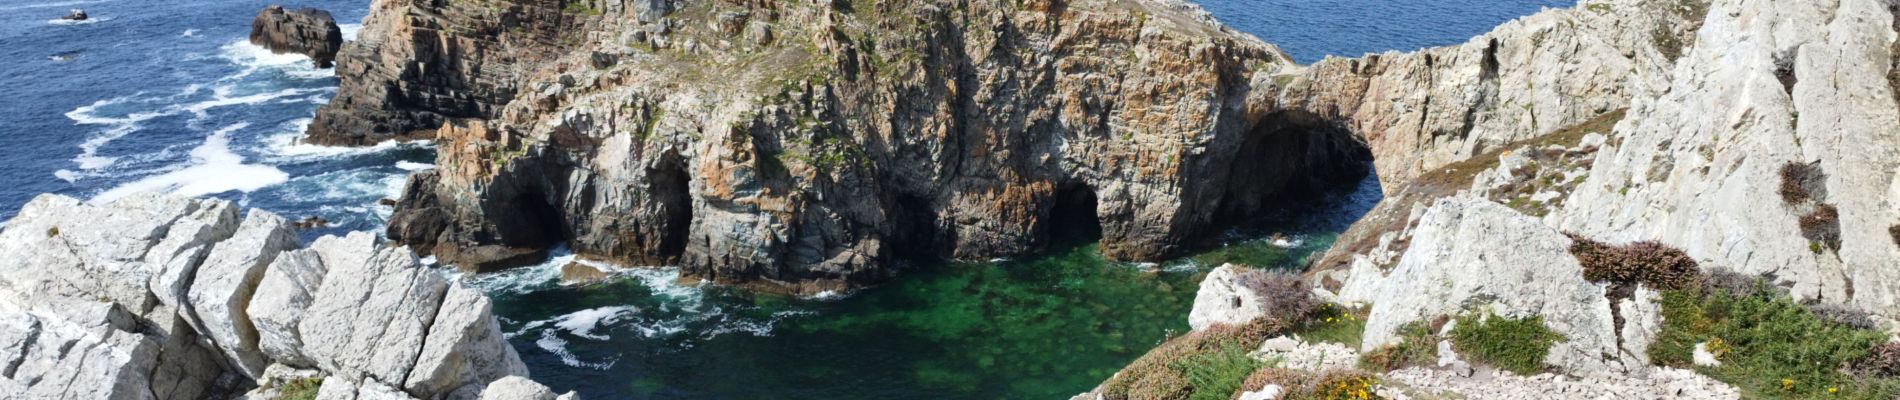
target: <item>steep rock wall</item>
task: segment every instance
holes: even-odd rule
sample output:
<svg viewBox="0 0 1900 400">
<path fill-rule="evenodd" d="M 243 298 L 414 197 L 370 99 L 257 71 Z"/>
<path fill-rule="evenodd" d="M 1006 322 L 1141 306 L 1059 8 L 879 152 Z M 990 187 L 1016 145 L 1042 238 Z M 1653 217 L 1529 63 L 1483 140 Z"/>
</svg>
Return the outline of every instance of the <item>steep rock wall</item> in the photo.
<svg viewBox="0 0 1900 400">
<path fill-rule="evenodd" d="M 1041 249 L 1060 228 L 1099 224 L 1103 253 L 1115 259 L 1145 260 L 1171 256 L 1198 245 L 1201 238 L 1293 194 L 1305 194 L 1363 174 L 1367 154 L 1358 139 L 1329 120 L 1273 107 L 1272 72 L 1288 66 L 1276 48 L 1227 30 L 1190 5 L 1151 1 L 974 1 L 952 7 L 925 1 L 819 4 L 760 2 L 626 7 L 611 3 L 574 3 L 564 12 L 587 23 L 492 119 L 451 122 L 439 130 L 441 169 L 412 178 L 389 235 L 474 270 L 517 264 L 541 248 L 564 241 L 581 254 L 639 265 L 680 263 L 691 276 L 807 292 L 840 289 L 883 278 L 895 260 L 910 256 L 976 259 L 1023 254 Z M 664 17 L 640 19 L 651 9 L 671 10 Z"/>
</svg>

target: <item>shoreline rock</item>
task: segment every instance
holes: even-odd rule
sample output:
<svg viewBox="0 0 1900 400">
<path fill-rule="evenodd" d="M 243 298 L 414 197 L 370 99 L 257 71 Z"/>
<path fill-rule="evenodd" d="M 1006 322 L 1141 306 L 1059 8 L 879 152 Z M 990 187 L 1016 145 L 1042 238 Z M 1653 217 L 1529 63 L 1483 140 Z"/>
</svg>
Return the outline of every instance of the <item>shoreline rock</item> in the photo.
<svg viewBox="0 0 1900 400">
<path fill-rule="evenodd" d="M 329 68 L 334 67 L 336 56 L 343 44 L 342 32 L 328 11 L 311 8 L 289 10 L 277 5 L 271 5 L 260 11 L 253 21 L 250 42 L 278 54 L 294 53 L 309 56 L 317 68 Z"/>
<path fill-rule="evenodd" d="M 251 399 L 267 399 L 282 394 L 275 389 L 293 377 L 321 377 L 324 393 L 372 394 L 394 399 L 475 399 L 495 380 L 527 376 L 527 369 L 503 337 L 485 295 L 423 267 L 410 251 L 377 243 L 374 235 L 360 232 L 346 238 L 324 237 L 304 249 L 288 220 L 256 209 L 239 218 L 235 206 L 223 201 L 136 194 L 102 206 L 56 195 L 43 195 L 30 202 L 0 233 L 0 344 L 0 388 L 0 398 L 186 399 L 235 397 L 248 391 Z"/>
</svg>

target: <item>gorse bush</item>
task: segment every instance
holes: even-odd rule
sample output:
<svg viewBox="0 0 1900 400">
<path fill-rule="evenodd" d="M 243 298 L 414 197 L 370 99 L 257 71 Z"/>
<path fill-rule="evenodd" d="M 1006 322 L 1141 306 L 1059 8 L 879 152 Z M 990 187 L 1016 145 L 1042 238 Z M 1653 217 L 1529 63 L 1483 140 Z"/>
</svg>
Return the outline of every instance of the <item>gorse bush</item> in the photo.
<svg viewBox="0 0 1900 400">
<path fill-rule="evenodd" d="M 1693 367 L 1692 354 L 1695 344 L 1720 341 L 1728 349 L 1721 357 L 1719 367 L 1701 369 L 1708 375 L 1739 388 L 1745 398 L 1836 398 L 1891 399 L 1900 393 L 1900 384 L 1891 378 L 1857 377 L 1846 373 L 1851 365 L 1871 365 L 1877 345 L 1886 342 L 1886 335 L 1880 331 L 1858 329 L 1821 318 L 1804 306 L 1759 282 L 1753 291 L 1741 293 L 1702 289 L 1664 291 L 1662 301 L 1663 326 L 1648 353 L 1656 364 L 1685 368 Z"/>
<path fill-rule="evenodd" d="M 1305 321 L 1320 309 L 1322 302 L 1313 297 L 1309 284 L 1297 274 L 1279 271 L 1249 270 L 1239 276 L 1238 281 L 1241 286 L 1251 290 L 1258 295 L 1267 317 L 1284 325 L 1298 324 Z"/>
<path fill-rule="evenodd" d="M 1372 371 L 1387 372 L 1410 366 L 1422 365 L 1436 360 L 1438 339 L 1431 325 L 1423 321 L 1416 321 L 1400 326 L 1398 333 L 1401 339 L 1399 343 L 1381 346 L 1361 355 L 1359 365 L 1361 369 Z"/>
<path fill-rule="evenodd" d="M 1573 243 L 1569 249 L 1582 266 L 1585 279 L 1595 282 L 1638 283 L 1661 289 L 1681 289 L 1696 285 L 1701 279 L 1698 264 L 1684 252 L 1656 242 L 1639 242 L 1624 246 L 1614 246 L 1572 234 Z"/>
<path fill-rule="evenodd" d="M 1268 336 L 1283 331 L 1277 322 L 1261 319 L 1242 326 L 1218 325 L 1204 330 L 1189 333 L 1166 342 L 1142 356 L 1104 384 L 1103 396 L 1111 400 L 1175 400 L 1224 398 L 1232 393 L 1257 366 L 1235 360 L 1234 355 L 1244 358 L 1247 352 L 1256 347 Z"/>
<path fill-rule="evenodd" d="M 1544 360 L 1552 346 L 1564 337 L 1545 326 L 1541 316 L 1519 319 L 1470 315 L 1460 318 L 1449 333 L 1456 350 L 1474 361 L 1481 362 L 1522 375 L 1536 374 L 1544 369 Z"/>
</svg>

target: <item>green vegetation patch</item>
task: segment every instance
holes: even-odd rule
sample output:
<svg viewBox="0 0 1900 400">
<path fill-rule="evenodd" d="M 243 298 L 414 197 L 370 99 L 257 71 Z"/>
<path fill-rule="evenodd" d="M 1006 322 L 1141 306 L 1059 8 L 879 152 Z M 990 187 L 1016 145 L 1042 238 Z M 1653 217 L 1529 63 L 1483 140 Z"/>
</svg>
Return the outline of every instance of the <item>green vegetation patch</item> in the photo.
<svg viewBox="0 0 1900 400">
<path fill-rule="evenodd" d="M 1813 398 L 1890 399 L 1900 395 L 1900 379 L 1878 373 L 1878 346 L 1886 346 L 1887 335 L 1879 331 L 1855 328 L 1819 317 L 1814 312 L 1758 280 L 1750 287 L 1719 285 L 1663 292 L 1662 304 L 1663 328 L 1648 352 L 1656 364 L 1691 369 L 1695 345 L 1705 342 L 1721 363 L 1719 367 L 1697 368 L 1700 372 L 1737 387 L 1745 398 Z"/>
<path fill-rule="evenodd" d="M 1449 334 L 1452 342 L 1457 351 L 1475 361 L 1481 362 L 1522 375 L 1532 375 L 1543 371 L 1545 358 L 1553 345 L 1564 337 L 1545 326 L 1542 316 L 1519 319 L 1512 319 L 1493 316 L 1468 315 L 1460 318 Z"/>
<path fill-rule="evenodd" d="M 1361 355 L 1359 362 L 1359 368 L 1370 371 L 1391 371 L 1410 366 L 1424 365 L 1437 359 L 1437 338 L 1435 326 L 1442 326 L 1442 323 L 1427 323 L 1423 321 L 1415 321 L 1401 326 L 1397 332 L 1401 339 L 1399 343 L 1382 346 Z"/>
<path fill-rule="evenodd" d="M 1106 382 L 1103 395 L 1109 400 L 1147 400 L 1224 399 L 1240 388 L 1245 378 L 1260 367 L 1259 363 L 1247 357 L 1246 353 L 1257 346 L 1267 337 L 1282 330 L 1277 325 L 1263 319 L 1243 326 L 1215 326 L 1170 340 L 1139 358 L 1120 373 Z"/>
<path fill-rule="evenodd" d="M 280 389 L 281 396 L 278 399 L 285 400 L 313 400 L 316 398 L 324 378 L 300 378 L 285 383 Z"/>
<path fill-rule="evenodd" d="M 1351 308 L 1330 303 L 1321 304 L 1307 321 L 1298 325 L 1293 332 L 1306 342 L 1317 343 L 1335 343 L 1355 349 L 1361 345 L 1368 315 L 1369 307 Z"/>
</svg>

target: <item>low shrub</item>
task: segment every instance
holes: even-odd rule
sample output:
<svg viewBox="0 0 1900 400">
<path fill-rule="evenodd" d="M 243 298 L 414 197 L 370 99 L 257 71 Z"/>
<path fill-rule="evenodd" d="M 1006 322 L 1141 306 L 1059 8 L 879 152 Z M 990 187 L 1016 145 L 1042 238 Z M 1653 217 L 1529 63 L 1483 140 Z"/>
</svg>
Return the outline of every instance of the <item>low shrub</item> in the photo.
<svg viewBox="0 0 1900 400">
<path fill-rule="evenodd" d="M 1724 268 L 1710 268 L 1707 273 L 1699 291 L 1707 293 L 1720 292 L 1736 295 L 1748 295 L 1760 290 L 1770 290 L 1766 287 L 1768 279 L 1764 276 L 1743 274 Z"/>
<path fill-rule="evenodd" d="M 1323 302 L 1313 297 L 1309 283 L 1297 274 L 1281 271 L 1251 270 L 1241 274 L 1238 280 L 1240 285 L 1258 294 L 1263 307 L 1267 313 L 1266 317 L 1277 321 L 1283 325 L 1292 325 L 1307 321 L 1319 308 Z"/>
<path fill-rule="evenodd" d="M 1834 304 L 1817 304 L 1808 306 L 1809 311 L 1820 319 L 1856 329 L 1865 330 L 1873 330 L 1881 328 L 1870 313 Z"/>
<path fill-rule="evenodd" d="M 1727 350 L 1719 367 L 1701 369 L 1705 374 L 1734 386 L 1741 391 L 1744 398 L 1812 398 L 1824 396 L 1845 398 L 1890 399 L 1900 394 L 1900 382 L 1890 378 L 1858 377 L 1846 373 L 1851 365 L 1870 365 L 1876 345 L 1886 342 L 1886 334 L 1878 331 L 1858 329 L 1821 318 L 1807 308 L 1767 286 L 1758 284 L 1753 292 L 1733 293 L 1723 290 L 1671 290 L 1663 292 L 1662 305 L 1663 327 L 1648 352 L 1656 364 L 1693 369 L 1692 352 L 1697 343 L 1719 341 L 1726 344 Z"/>
<path fill-rule="evenodd" d="M 1354 309 L 1330 303 L 1322 303 L 1314 313 L 1304 322 L 1299 325 L 1292 331 L 1305 341 L 1317 343 L 1321 342 L 1336 343 L 1352 348 L 1358 348 L 1361 343 L 1365 328 L 1367 313 L 1367 308 Z"/>
<path fill-rule="evenodd" d="M 1431 326 L 1423 321 L 1416 321 L 1401 326 L 1398 331 L 1401 339 L 1399 343 L 1381 346 L 1361 355 L 1359 363 L 1361 369 L 1372 371 L 1387 372 L 1410 366 L 1423 365 L 1433 362 L 1438 358 L 1437 347 L 1438 338 Z"/>
<path fill-rule="evenodd" d="M 1242 394 L 1261 390 L 1270 385 L 1277 385 L 1284 389 L 1292 388 L 1294 389 L 1306 387 L 1314 379 L 1312 372 L 1274 367 L 1257 369 L 1244 379 L 1238 389 L 1230 396 L 1230 400 L 1239 400 Z"/>
<path fill-rule="evenodd" d="M 1277 322 L 1262 319 L 1246 325 L 1220 325 L 1189 333 L 1166 342 L 1145 354 L 1106 382 L 1103 395 L 1109 400 L 1171 400 L 1223 398 L 1230 394 L 1257 365 L 1247 365 L 1233 358 L 1236 354 L 1242 358 L 1266 338 L 1283 330 Z"/>
<path fill-rule="evenodd" d="M 1862 372 L 1872 377 L 1877 378 L 1895 379 L 1900 377 L 1900 342 L 1889 342 L 1874 347 L 1862 358 L 1855 363 L 1854 370 Z"/>
<path fill-rule="evenodd" d="M 284 384 L 280 389 L 280 395 L 279 399 L 286 400 L 314 400 L 317 396 L 320 387 L 323 381 L 323 378 L 301 378 L 292 380 Z"/>
<path fill-rule="evenodd" d="M 1492 317 L 1487 318 L 1481 315 L 1470 315 L 1460 318 L 1449 334 L 1456 350 L 1471 359 L 1522 375 L 1532 375 L 1544 370 L 1544 360 L 1552 346 L 1564 337 L 1545 326 L 1541 316 L 1519 319 Z"/>
<path fill-rule="evenodd" d="M 1237 400 L 1246 392 L 1258 391 L 1269 385 L 1279 385 L 1283 391 L 1279 399 L 1288 400 L 1368 400 L 1381 398 L 1373 391 L 1378 382 L 1377 377 L 1367 372 L 1352 370 L 1330 370 L 1318 373 L 1307 371 L 1278 368 L 1263 368 L 1250 375 L 1236 392 L 1229 397 L 1230 400 Z"/>
<path fill-rule="evenodd" d="M 1582 266 L 1585 278 L 1594 282 L 1638 283 L 1661 289 L 1681 289 L 1700 283 L 1701 277 L 1697 263 L 1685 253 L 1657 242 L 1639 242 L 1624 246 L 1614 246 L 1572 234 L 1573 243 L 1569 250 Z"/>
<path fill-rule="evenodd" d="M 1781 180 L 1778 193 L 1788 206 L 1800 206 L 1809 201 L 1821 202 L 1826 197 L 1825 184 L 1825 174 L 1817 164 L 1790 162 L 1783 165 L 1780 171 Z"/>
<path fill-rule="evenodd" d="M 1803 237 L 1828 249 L 1838 252 L 1841 246 L 1841 232 L 1838 209 L 1834 206 L 1829 204 L 1821 204 L 1799 218 L 1799 225 Z"/>
</svg>

